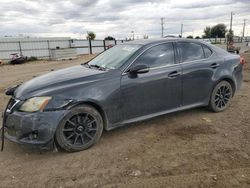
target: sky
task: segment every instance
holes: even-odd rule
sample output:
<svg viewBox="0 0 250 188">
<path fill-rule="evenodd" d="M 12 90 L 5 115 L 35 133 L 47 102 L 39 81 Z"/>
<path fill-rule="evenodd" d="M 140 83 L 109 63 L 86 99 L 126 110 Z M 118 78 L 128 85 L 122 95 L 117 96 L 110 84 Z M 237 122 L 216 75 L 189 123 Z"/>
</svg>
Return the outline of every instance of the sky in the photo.
<svg viewBox="0 0 250 188">
<path fill-rule="evenodd" d="M 16 36 L 47 37 L 59 37 L 86 38 L 86 32 L 91 31 L 96 32 L 96 39 L 102 39 L 107 36 L 112 36 L 118 39 L 123 39 L 132 37 L 132 31 L 134 31 L 135 38 L 142 38 L 145 34 L 152 38 L 156 38 L 161 36 L 161 17 L 164 17 L 164 35 L 179 35 L 183 23 L 183 36 L 193 35 L 194 36 L 201 36 L 205 27 L 223 23 L 229 28 L 231 10 L 234 13 L 233 18 L 233 28 L 235 35 L 242 36 L 243 20 L 246 19 L 246 28 L 245 35 L 250 36 L 250 0 L 156 0 L 0 0 L 0 36 Z"/>
</svg>

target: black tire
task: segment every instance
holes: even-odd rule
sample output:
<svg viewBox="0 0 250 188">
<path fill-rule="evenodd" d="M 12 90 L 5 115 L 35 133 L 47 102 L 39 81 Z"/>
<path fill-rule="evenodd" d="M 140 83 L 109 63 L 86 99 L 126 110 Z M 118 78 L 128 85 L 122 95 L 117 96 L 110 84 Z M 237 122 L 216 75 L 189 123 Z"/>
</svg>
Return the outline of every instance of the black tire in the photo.
<svg viewBox="0 0 250 188">
<path fill-rule="evenodd" d="M 232 87 L 230 83 L 226 81 L 221 81 L 215 86 L 211 95 L 209 106 L 210 109 L 215 112 L 220 112 L 224 110 L 229 106 L 233 95 L 233 91 Z"/>
<path fill-rule="evenodd" d="M 96 109 L 91 106 L 87 105 L 82 105 L 74 108 L 69 111 L 64 117 L 58 126 L 56 131 L 55 138 L 56 143 L 63 149 L 70 152 L 81 151 L 86 149 L 90 147 L 96 143 L 100 139 L 103 129 L 103 120 L 101 115 Z"/>
</svg>

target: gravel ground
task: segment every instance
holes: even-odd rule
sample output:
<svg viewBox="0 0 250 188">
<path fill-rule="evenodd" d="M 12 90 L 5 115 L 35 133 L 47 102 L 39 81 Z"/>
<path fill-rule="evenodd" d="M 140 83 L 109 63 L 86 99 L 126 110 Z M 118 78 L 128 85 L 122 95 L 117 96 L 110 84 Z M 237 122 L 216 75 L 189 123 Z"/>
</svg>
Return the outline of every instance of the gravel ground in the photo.
<svg viewBox="0 0 250 188">
<path fill-rule="evenodd" d="M 166 115 L 142 122 L 136 123 L 104 133 L 99 142 L 93 147 L 85 151 L 76 153 L 54 152 L 46 152 L 40 153 L 10 142 L 6 141 L 5 150 L 0 155 L 0 187 L 117 187 L 188 187 L 192 188 L 201 187 L 250 187 L 250 53 L 243 55 L 249 63 L 244 68 L 244 81 L 241 89 L 234 98 L 229 109 L 221 113 L 213 113 L 204 108 L 199 108 Z M 0 66 L 0 111 L 2 112 L 7 103 L 9 97 L 4 95 L 4 90 L 8 87 L 44 73 L 78 64 L 85 61 L 90 57 L 83 57 L 76 60 L 50 62 L 42 61 L 13 66 L 9 65 Z"/>
</svg>

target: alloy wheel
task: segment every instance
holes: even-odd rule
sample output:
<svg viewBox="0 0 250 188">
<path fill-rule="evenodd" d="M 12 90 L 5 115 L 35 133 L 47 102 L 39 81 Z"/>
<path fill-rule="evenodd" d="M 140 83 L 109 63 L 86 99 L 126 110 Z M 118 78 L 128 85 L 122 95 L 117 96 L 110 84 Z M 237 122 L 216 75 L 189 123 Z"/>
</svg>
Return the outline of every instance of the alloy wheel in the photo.
<svg viewBox="0 0 250 188">
<path fill-rule="evenodd" d="M 223 108 L 227 105 L 230 100 L 231 96 L 231 88 L 227 85 L 223 85 L 219 87 L 217 91 L 215 96 L 215 100 L 214 101 L 216 106 L 221 109 L 222 108 Z"/>
<path fill-rule="evenodd" d="M 80 113 L 75 115 L 74 115 L 68 119 L 67 120 L 62 131 L 63 133 L 64 138 L 67 143 L 74 146 L 83 146 L 87 144 L 94 139 L 95 136 L 97 131 L 97 120 L 91 115 L 87 113 Z"/>
</svg>

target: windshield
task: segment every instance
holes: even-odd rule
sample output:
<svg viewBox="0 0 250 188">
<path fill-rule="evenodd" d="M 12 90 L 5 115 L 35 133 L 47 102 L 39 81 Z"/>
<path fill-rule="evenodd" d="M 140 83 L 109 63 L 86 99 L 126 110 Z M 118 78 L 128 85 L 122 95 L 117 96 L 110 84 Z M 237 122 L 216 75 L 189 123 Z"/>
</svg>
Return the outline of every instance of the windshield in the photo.
<svg viewBox="0 0 250 188">
<path fill-rule="evenodd" d="M 120 45 L 117 45 L 102 53 L 93 59 L 87 64 L 90 66 L 94 66 L 103 68 L 108 69 L 115 69 L 121 67 L 126 60 L 130 57 L 131 57 L 133 53 L 141 47 L 141 45 L 129 44 L 124 44 Z"/>
</svg>

